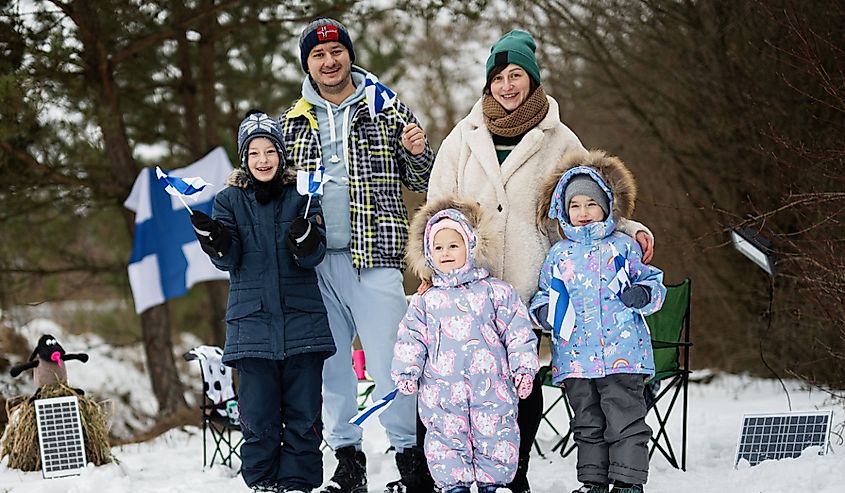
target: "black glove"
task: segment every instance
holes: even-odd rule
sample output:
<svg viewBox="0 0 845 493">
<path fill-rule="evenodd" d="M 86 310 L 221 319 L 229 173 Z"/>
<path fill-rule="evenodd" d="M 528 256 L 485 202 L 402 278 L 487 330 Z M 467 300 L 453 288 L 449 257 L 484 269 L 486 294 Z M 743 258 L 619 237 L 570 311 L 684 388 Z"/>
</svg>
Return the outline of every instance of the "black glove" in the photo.
<svg viewBox="0 0 845 493">
<path fill-rule="evenodd" d="M 222 257 L 228 252 L 231 242 L 231 235 L 229 231 L 217 221 L 200 211 L 194 211 L 190 217 L 196 236 L 203 250 L 208 254 L 214 257 Z"/>
<path fill-rule="evenodd" d="M 288 246 L 296 257 L 305 257 L 311 255 L 318 249 L 320 242 L 320 235 L 317 227 L 312 225 L 308 220 L 302 217 L 297 217 L 292 222 L 289 228 L 287 239 Z"/>
<path fill-rule="evenodd" d="M 638 284 L 634 284 L 623 290 L 620 295 L 620 299 L 624 305 L 630 308 L 641 309 L 651 301 L 651 289 L 647 286 Z"/>
<path fill-rule="evenodd" d="M 535 310 L 535 316 L 539 321 L 544 331 L 549 332 L 553 332 L 553 327 L 549 324 L 547 320 L 549 308 L 548 304 L 541 306 Z"/>
</svg>

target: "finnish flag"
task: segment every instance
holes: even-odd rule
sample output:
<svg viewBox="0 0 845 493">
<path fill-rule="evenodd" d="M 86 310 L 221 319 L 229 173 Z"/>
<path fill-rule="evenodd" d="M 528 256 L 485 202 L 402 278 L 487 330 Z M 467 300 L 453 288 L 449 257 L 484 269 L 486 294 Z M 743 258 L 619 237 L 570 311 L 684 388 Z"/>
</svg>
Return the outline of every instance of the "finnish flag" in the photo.
<svg viewBox="0 0 845 493">
<path fill-rule="evenodd" d="M 211 185 L 200 177 L 187 177 L 183 178 L 173 175 L 169 175 L 163 172 L 160 167 L 156 166 L 156 174 L 157 178 L 164 186 L 166 192 L 171 195 L 176 196 L 189 196 L 195 200 L 199 200 L 199 195 L 207 186 Z"/>
<path fill-rule="evenodd" d="M 365 94 L 367 101 L 370 117 L 374 118 L 386 109 L 393 107 L 396 97 L 396 93 L 385 85 L 378 81 L 377 77 L 371 74 L 367 74 L 365 78 Z"/>
<path fill-rule="evenodd" d="M 561 341 L 564 343 L 568 341 L 571 335 L 575 325 L 575 311 L 558 265 L 554 265 L 552 275 L 549 292 L 549 309 L 547 317 L 547 321 L 552 328 L 553 341 Z"/>
<path fill-rule="evenodd" d="M 359 412 L 353 418 L 349 420 L 349 423 L 360 426 L 368 419 L 372 417 L 377 416 L 387 409 L 394 400 L 398 393 L 398 389 L 394 389 L 385 396 Z"/>
<path fill-rule="evenodd" d="M 612 259 L 615 273 L 608 286 L 618 298 L 624 290 L 631 285 L 629 270 L 629 263 L 627 259 L 619 253 L 615 246 L 611 244 L 613 258 Z"/>
<path fill-rule="evenodd" d="M 188 211 L 183 207 L 178 195 L 168 195 L 153 168 L 145 168 L 140 172 L 124 205 L 135 213 L 135 232 L 128 272 L 136 310 L 139 314 L 151 307 L 185 294 L 194 283 L 212 280 L 228 279 L 228 274 L 215 268 L 208 257 L 202 250 L 193 232 Z M 186 167 L 171 171 L 169 177 L 194 177 L 201 176 L 216 184 L 223 184 L 233 168 L 223 148 L 218 147 L 196 162 Z M 223 185 L 206 185 L 194 208 L 211 216 L 214 197 Z M 194 182 L 191 186 L 196 188 L 200 183 Z"/>
<path fill-rule="evenodd" d="M 308 211 L 310 207 L 311 198 L 315 195 L 321 196 L 323 193 L 324 184 L 330 180 L 332 176 L 325 173 L 325 167 L 321 165 L 318 169 L 312 172 L 307 172 L 303 170 L 297 170 L 296 185 L 297 192 L 301 195 L 306 195 L 310 198 L 306 206 L 304 217 L 308 218 Z"/>
</svg>

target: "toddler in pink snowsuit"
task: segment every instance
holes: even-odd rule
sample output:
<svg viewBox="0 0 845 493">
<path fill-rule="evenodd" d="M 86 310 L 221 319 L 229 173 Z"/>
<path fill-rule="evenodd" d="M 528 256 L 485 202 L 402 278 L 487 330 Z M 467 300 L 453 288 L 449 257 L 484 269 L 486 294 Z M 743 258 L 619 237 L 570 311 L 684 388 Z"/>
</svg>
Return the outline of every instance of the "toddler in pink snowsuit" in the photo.
<svg viewBox="0 0 845 493">
<path fill-rule="evenodd" d="M 513 480 L 517 467 L 519 436 L 516 418 L 518 398 L 528 397 L 539 365 L 536 349 L 536 338 L 525 307 L 514 288 L 506 282 L 491 276 L 483 266 L 484 238 L 480 207 L 452 199 L 444 199 L 426 206 L 417 213 L 412 224 L 408 256 L 409 264 L 421 278 L 431 277 L 433 286 L 424 293 L 414 297 L 400 326 L 392 366 L 392 375 L 401 393 L 411 394 L 419 390 L 418 405 L 421 419 L 426 427 L 425 452 L 429 468 L 437 486 L 445 493 L 467 493 L 471 484 L 476 482 L 481 493 L 491 492 Z"/>
</svg>

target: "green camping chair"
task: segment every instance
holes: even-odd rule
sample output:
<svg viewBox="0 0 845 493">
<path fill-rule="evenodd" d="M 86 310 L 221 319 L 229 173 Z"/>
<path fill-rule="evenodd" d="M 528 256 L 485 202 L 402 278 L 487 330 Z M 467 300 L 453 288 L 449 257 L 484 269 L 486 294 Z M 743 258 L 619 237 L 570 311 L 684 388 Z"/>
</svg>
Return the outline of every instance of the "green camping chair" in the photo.
<svg viewBox="0 0 845 493">
<path fill-rule="evenodd" d="M 543 385 L 557 389 L 560 393 L 555 400 L 544 409 L 541 418 L 541 424 L 546 423 L 555 434 L 557 440 L 550 450 L 553 452 L 559 452 L 562 457 L 566 457 L 574 450 L 576 446 L 573 439 L 572 444 L 569 443 L 572 436 L 572 432 L 570 425 L 573 415 L 573 411 L 565 395 L 564 388 L 552 384 L 552 373 L 550 365 L 546 365 L 540 368 L 539 373 Z M 550 418 L 550 414 L 559 403 L 563 405 L 566 411 L 568 418 L 566 424 L 569 429 L 562 435 Z M 545 455 L 536 437 L 533 444 L 537 452 L 541 457 L 545 458 Z"/>
<path fill-rule="evenodd" d="M 692 344 L 690 340 L 690 309 L 691 279 L 685 279 L 681 284 L 667 287 L 666 298 L 662 307 L 658 312 L 646 317 L 650 329 L 655 363 L 655 375 L 646 382 L 646 396 L 647 412 L 655 414 L 658 425 L 652 435 L 649 455 L 650 459 L 656 451 L 660 451 L 673 467 L 686 471 L 687 428 L 688 416 L 689 351 Z M 679 462 L 671 443 L 666 426 L 680 395 L 682 399 L 682 423 L 680 457 Z"/>
</svg>

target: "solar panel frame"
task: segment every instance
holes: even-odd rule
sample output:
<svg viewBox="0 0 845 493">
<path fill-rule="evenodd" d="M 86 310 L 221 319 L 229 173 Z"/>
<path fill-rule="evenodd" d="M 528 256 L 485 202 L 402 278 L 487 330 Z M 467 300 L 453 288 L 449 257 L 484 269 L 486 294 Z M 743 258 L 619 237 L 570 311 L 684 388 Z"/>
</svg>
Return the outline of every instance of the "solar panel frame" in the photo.
<svg viewBox="0 0 845 493">
<path fill-rule="evenodd" d="M 80 474 L 86 464 L 86 453 L 77 397 L 73 396 L 51 398 L 35 400 L 36 418 L 43 478 L 47 479 Z"/>
<path fill-rule="evenodd" d="M 743 458 L 752 466 L 767 460 L 798 457 L 807 448 L 815 446 L 821 447 L 821 454 L 825 454 L 829 446 L 832 420 L 832 410 L 803 412 L 752 414 L 744 414 L 739 434 L 735 456 L 735 468 Z"/>
</svg>

